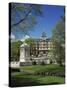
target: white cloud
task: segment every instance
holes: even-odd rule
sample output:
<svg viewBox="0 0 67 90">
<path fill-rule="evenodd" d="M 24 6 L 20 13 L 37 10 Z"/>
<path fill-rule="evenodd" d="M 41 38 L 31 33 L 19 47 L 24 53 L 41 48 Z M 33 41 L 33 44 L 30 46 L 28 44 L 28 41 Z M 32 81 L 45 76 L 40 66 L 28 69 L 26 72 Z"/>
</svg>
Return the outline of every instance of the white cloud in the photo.
<svg viewBox="0 0 67 90">
<path fill-rule="evenodd" d="M 32 13 L 29 13 L 29 15 L 32 15 Z"/>
<path fill-rule="evenodd" d="M 31 37 L 27 35 L 26 35 L 21 39 L 21 41 L 25 41 L 27 39 Z"/>
<path fill-rule="evenodd" d="M 11 33 L 11 39 L 15 39 L 15 35 Z"/>
</svg>

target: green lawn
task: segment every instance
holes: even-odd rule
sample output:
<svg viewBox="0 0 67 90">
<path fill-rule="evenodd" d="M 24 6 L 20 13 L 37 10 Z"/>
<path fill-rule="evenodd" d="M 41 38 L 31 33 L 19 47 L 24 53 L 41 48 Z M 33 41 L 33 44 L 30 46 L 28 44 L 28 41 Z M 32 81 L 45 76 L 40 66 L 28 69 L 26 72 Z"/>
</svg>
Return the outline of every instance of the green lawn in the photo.
<svg viewBox="0 0 67 90">
<path fill-rule="evenodd" d="M 38 72 L 44 72 L 48 71 L 53 72 L 51 71 L 60 72 L 58 71 L 63 72 L 64 72 L 65 68 L 64 66 L 54 65 L 34 65 L 30 66 L 23 66 L 19 69 L 23 70 L 22 69 L 26 71 L 29 71 L 33 73 Z"/>
<path fill-rule="evenodd" d="M 28 86 L 41 85 L 46 85 L 59 84 L 64 84 L 65 83 L 65 79 L 62 77 L 51 76 L 47 76 L 43 77 L 44 76 L 37 76 L 29 75 L 25 75 L 19 74 L 21 75 L 12 76 L 11 83 L 11 85 L 15 87 L 22 86 Z"/>
<path fill-rule="evenodd" d="M 28 86 L 41 85 L 45 85 L 58 84 L 64 84 L 65 82 L 65 78 L 64 77 L 54 76 L 48 76 L 36 75 L 33 73 L 40 72 L 48 72 L 46 71 L 50 72 L 54 72 L 52 71 L 57 72 L 64 72 L 65 68 L 63 65 L 62 67 L 58 65 L 33 65 L 31 66 L 23 66 L 20 68 L 21 72 L 19 72 L 11 73 L 11 86 L 15 86 L 13 87 L 20 86 Z M 27 72 L 31 72 L 31 74 L 27 73 L 24 73 Z M 24 70 L 25 72 L 23 72 Z"/>
</svg>

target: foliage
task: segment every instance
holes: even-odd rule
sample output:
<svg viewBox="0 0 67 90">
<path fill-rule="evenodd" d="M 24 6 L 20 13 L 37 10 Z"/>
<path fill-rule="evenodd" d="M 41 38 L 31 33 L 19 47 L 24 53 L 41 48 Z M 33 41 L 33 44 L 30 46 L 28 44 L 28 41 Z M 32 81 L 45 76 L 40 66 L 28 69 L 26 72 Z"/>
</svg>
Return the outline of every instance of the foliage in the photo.
<svg viewBox="0 0 67 90">
<path fill-rule="evenodd" d="M 36 16 L 41 16 L 42 14 L 42 6 L 41 5 L 29 4 L 15 3 L 11 3 L 11 31 L 15 31 L 20 30 L 24 33 L 27 34 L 30 29 L 31 28 L 35 25 L 37 20 L 36 21 Z"/>
<path fill-rule="evenodd" d="M 51 57 L 50 58 L 50 64 L 54 64 L 52 63 L 54 62 Z"/>
<path fill-rule="evenodd" d="M 31 38 L 26 39 L 25 41 L 28 45 L 32 45 L 35 44 L 35 40 Z"/>
<path fill-rule="evenodd" d="M 34 61 L 33 60 L 32 65 L 36 65 L 36 61 Z"/>
<path fill-rule="evenodd" d="M 35 48 L 36 44 L 34 39 L 30 38 L 28 39 L 25 40 L 25 41 L 30 47 L 30 53 L 31 55 L 35 55 L 36 53 L 35 54 L 36 49 Z"/>
<path fill-rule="evenodd" d="M 53 57 L 57 62 L 57 64 L 58 62 L 61 66 L 65 59 L 65 25 L 63 21 L 64 20 L 62 20 L 58 22 L 54 30 L 53 29 L 52 38 L 53 48 L 52 49 Z"/>
<path fill-rule="evenodd" d="M 10 68 L 10 71 L 13 72 L 20 72 L 20 69 L 18 68 Z"/>
<path fill-rule="evenodd" d="M 45 65 L 45 62 L 43 61 L 42 60 L 41 65 Z"/>
<path fill-rule="evenodd" d="M 11 60 L 14 61 L 18 61 L 20 52 L 20 45 L 23 43 L 20 41 L 16 41 L 18 42 L 11 42 Z"/>
</svg>

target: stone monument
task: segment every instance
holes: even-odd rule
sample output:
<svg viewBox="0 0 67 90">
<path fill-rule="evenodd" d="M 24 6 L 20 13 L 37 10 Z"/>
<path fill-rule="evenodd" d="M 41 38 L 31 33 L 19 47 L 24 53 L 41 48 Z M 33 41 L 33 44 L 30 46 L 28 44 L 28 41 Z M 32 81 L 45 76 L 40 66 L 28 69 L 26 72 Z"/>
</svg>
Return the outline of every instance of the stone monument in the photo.
<svg viewBox="0 0 67 90">
<path fill-rule="evenodd" d="M 30 60 L 30 46 L 26 43 L 24 42 L 20 47 L 20 66 L 27 65 L 32 65 L 32 62 Z"/>
</svg>

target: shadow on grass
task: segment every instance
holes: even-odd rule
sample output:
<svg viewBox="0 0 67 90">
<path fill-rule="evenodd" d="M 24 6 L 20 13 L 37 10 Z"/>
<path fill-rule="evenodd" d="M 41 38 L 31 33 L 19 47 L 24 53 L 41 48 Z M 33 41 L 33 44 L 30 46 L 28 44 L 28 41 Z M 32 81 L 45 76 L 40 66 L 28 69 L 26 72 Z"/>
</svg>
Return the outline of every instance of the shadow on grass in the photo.
<svg viewBox="0 0 67 90">
<path fill-rule="evenodd" d="M 36 81 L 29 78 L 19 78 L 13 77 L 11 81 L 11 87 L 15 87 L 28 86 L 33 86 L 38 85 L 38 81 L 37 83 Z"/>
<path fill-rule="evenodd" d="M 30 86 L 34 86 L 49 85 L 53 85 L 64 84 L 65 82 L 65 71 L 64 67 L 59 67 L 58 65 L 54 66 L 56 65 L 50 65 L 44 66 L 36 65 L 38 66 L 33 67 L 35 66 L 25 66 L 20 69 L 23 71 L 19 72 L 11 72 L 10 77 L 11 75 L 10 80 L 10 87 L 19 87 Z"/>
<path fill-rule="evenodd" d="M 47 85 L 52 85 L 61 84 L 61 83 L 54 81 L 56 82 L 54 82 L 48 83 L 50 82 L 46 83 L 48 82 L 44 83 L 41 83 L 37 80 L 33 78 L 28 78 L 24 77 L 26 78 L 22 77 L 24 78 L 18 77 L 12 77 L 10 87 L 19 87 L 30 86 L 34 86 Z M 63 82 L 63 84 L 64 84 L 64 83 Z"/>
</svg>

